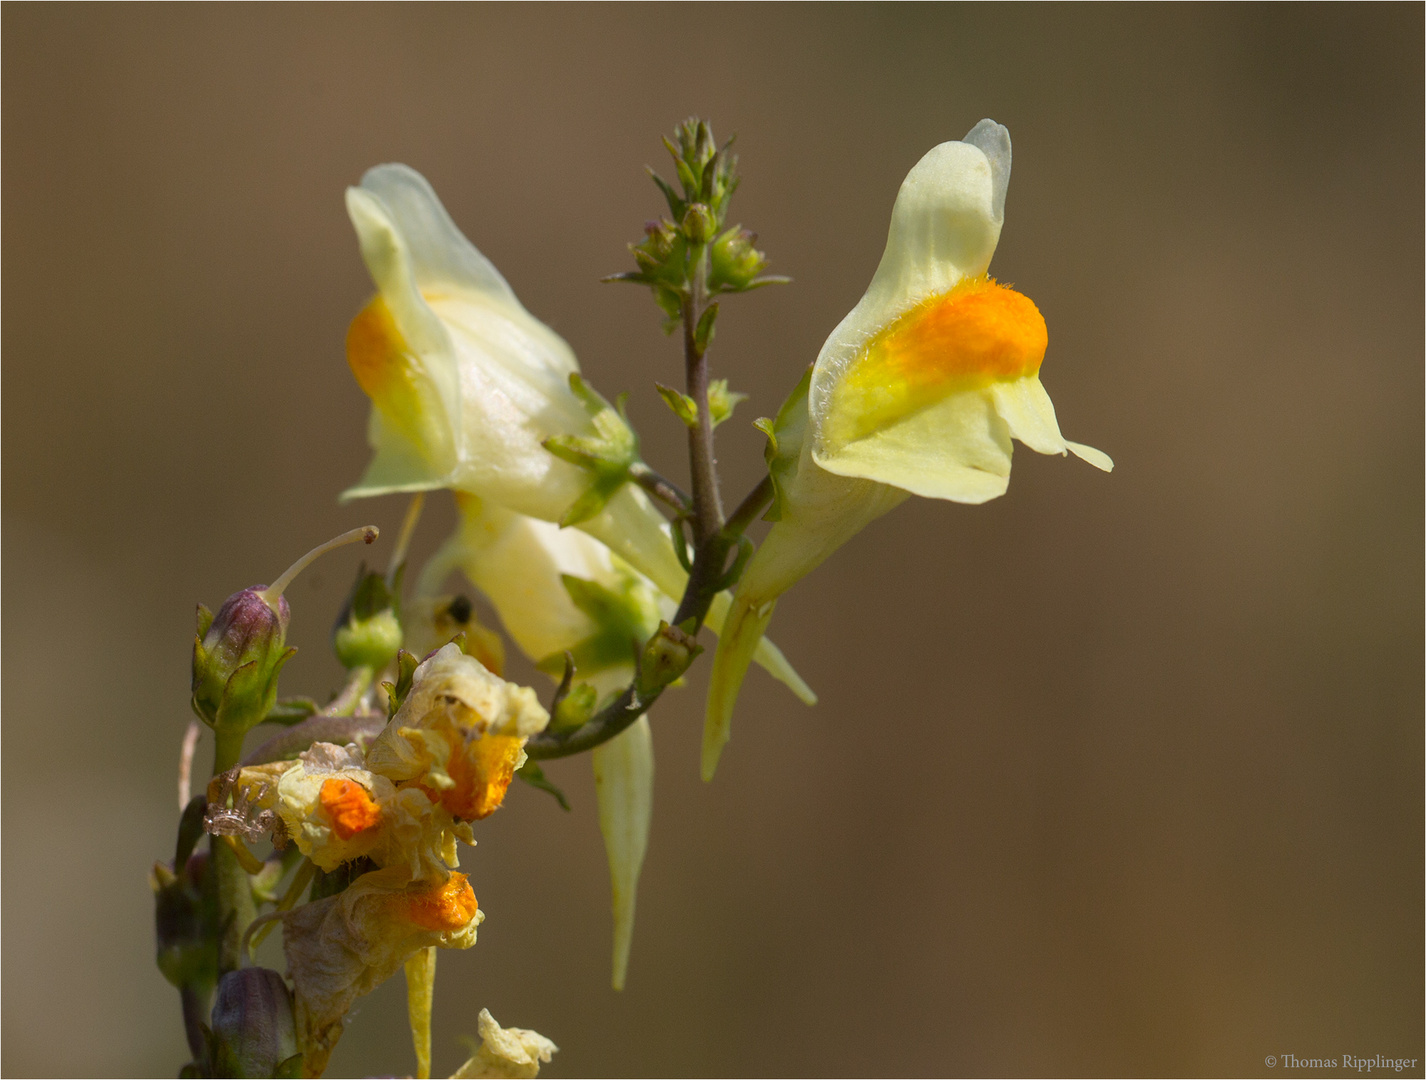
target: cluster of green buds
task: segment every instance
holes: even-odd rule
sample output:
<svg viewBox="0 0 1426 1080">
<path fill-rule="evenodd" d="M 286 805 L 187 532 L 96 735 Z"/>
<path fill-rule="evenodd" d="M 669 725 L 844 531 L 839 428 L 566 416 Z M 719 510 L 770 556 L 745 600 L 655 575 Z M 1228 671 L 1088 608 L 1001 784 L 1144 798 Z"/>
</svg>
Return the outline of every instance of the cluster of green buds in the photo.
<svg viewBox="0 0 1426 1080">
<path fill-rule="evenodd" d="M 786 282 L 787 278 L 763 275 L 767 257 L 755 248 L 756 235 L 738 225 L 727 226 L 726 219 L 731 198 L 739 183 L 736 156 L 731 153 L 732 140 L 718 147 L 707 122 L 692 118 L 677 126 L 674 139 L 663 139 L 677 170 L 678 190 L 650 167 L 648 173 L 665 197 L 670 216 L 646 223 L 644 241 L 628 246 L 639 268 L 604 279 L 648 285 L 657 304 L 666 315 L 665 330 L 671 334 L 683 322 L 687 306 L 698 297 L 747 291 L 767 284 Z M 694 329 L 700 352 L 712 340 L 717 304 L 703 311 Z"/>
</svg>

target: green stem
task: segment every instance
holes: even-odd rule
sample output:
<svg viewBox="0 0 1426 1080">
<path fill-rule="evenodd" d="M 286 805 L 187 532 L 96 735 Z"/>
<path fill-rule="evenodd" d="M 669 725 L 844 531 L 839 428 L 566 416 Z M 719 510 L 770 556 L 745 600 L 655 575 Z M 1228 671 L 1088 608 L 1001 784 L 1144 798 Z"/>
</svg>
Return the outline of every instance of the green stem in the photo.
<svg viewBox="0 0 1426 1080">
<path fill-rule="evenodd" d="M 631 684 L 616 700 L 578 728 L 562 736 L 547 731 L 533 737 L 523 747 L 530 759 L 541 760 L 570 756 L 590 750 L 622 733 L 650 708 L 658 698 L 658 693 L 644 699 L 639 695 L 636 685 Z"/>
<path fill-rule="evenodd" d="M 371 686 L 375 673 L 370 667 L 360 666 L 349 670 L 347 683 L 335 698 L 318 713 L 324 716 L 349 716 L 353 714 L 362 697 Z"/>
<path fill-rule="evenodd" d="M 642 462 L 638 462 L 629 469 L 629 478 L 649 494 L 663 502 L 675 511 L 680 516 L 687 516 L 692 508 L 692 498 L 672 482 Z"/>
<path fill-rule="evenodd" d="M 729 518 L 724 527 L 724 532 L 734 538 L 742 534 L 772 501 L 775 493 L 771 475 L 763 477 L 759 484 L 748 494 Z"/>
<path fill-rule="evenodd" d="M 697 424 L 688 431 L 695 545 L 700 548 L 722 528 L 723 514 L 716 472 L 713 426 L 708 398 L 709 374 L 705 351 L 698 343 L 696 329 L 707 306 L 707 245 L 699 245 L 694 254 L 694 273 L 682 306 L 684 340 L 686 389 L 697 410 Z"/>
<path fill-rule="evenodd" d="M 218 958 L 220 976 L 241 966 L 241 943 L 248 926 L 257 915 L 249 876 L 238 861 L 236 854 L 226 844 L 210 841 L 210 865 L 217 885 L 217 909 L 219 933 Z M 214 775 L 226 772 L 238 764 L 241 758 L 244 733 L 218 732 L 216 740 Z"/>
</svg>

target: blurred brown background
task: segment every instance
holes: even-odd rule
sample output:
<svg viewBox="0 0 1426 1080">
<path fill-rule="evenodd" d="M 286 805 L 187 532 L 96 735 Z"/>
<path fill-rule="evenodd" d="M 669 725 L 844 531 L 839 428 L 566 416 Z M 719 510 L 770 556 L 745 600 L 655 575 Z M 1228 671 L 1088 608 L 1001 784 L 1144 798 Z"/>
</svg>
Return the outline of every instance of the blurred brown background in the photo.
<svg viewBox="0 0 1426 1080">
<path fill-rule="evenodd" d="M 308 546 L 368 519 L 395 528 L 401 499 L 337 508 L 334 495 L 364 469 L 366 403 L 343 364 L 343 330 L 370 290 L 341 199 L 368 165 L 399 159 L 421 169 L 531 310 L 568 338 L 605 394 L 628 388 L 649 460 L 683 476 L 681 437 L 650 384 L 678 379 L 679 360 L 646 293 L 598 284 L 661 205 L 641 166 L 664 164 L 658 136 L 693 110 L 738 136 L 745 179 L 734 209 L 795 284 L 725 304 L 714 363 L 752 398 L 719 434 L 730 493 L 755 482 L 763 442 L 748 422 L 770 413 L 871 278 L 899 180 L 924 151 L 990 115 L 1011 128 L 1017 156 L 996 272 L 1038 302 L 1052 331 L 1044 375 L 1067 435 L 1113 453 L 1115 474 L 1021 450 L 1008 496 L 981 509 L 913 500 L 860 536 L 782 603 L 773 635 L 824 697 L 810 712 L 760 673 L 752 676 L 716 783 L 696 779 L 704 672 L 657 712 L 658 802 L 627 992 L 608 990 L 609 904 L 587 760 L 554 764 L 576 812 L 519 787 L 466 861 L 487 919 L 475 950 L 441 957 L 436 1067 L 454 1069 L 481 1006 L 564 1047 L 548 1075 L 1268 1074 L 1266 1055 L 1422 1057 L 1423 16 L 1421 7 L 112 7 L 7 5 L 3 10 L 4 418 L 3 1071 L 11 1075 L 170 1075 L 185 1058 L 176 996 L 153 967 L 148 865 L 171 850 L 193 605 L 270 578 Z M 288 691 L 325 695 L 339 678 L 325 638 L 359 555 L 343 551 L 298 580 Z M 337 1075 L 401 1074 L 412 1068 L 399 978 L 363 1004 L 333 1062 Z M 430 552 L 453 521 L 443 497 L 417 541 Z"/>
</svg>

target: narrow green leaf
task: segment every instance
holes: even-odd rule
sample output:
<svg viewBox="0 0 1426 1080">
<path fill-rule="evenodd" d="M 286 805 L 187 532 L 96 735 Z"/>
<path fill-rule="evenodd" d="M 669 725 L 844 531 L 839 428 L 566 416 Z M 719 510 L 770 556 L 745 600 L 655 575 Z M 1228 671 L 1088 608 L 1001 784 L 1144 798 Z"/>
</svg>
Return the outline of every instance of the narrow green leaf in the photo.
<svg viewBox="0 0 1426 1080">
<path fill-rule="evenodd" d="M 656 389 L 661 397 L 682 423 L 691 429 L 697 427 L 697 412 L 696 405 L 690 397 L 671 387 L 655 382 Z"/>
</svg>

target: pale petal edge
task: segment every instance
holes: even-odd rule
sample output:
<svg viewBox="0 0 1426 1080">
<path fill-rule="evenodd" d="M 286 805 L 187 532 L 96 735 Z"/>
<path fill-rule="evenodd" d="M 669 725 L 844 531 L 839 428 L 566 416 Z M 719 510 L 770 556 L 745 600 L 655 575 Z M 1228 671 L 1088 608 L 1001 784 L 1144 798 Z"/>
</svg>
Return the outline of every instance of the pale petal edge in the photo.
<svg viewBox="0 0 1426 1080">
<path fill-rule="evenodd" d="M 1076 456 L 1095 467 L 1107 472 L 1112 472 L 1114 463 L 1110 456 L 1095 448 L 1079 443 L 1066 440 L 1065 445 Z"/>
</svg>

